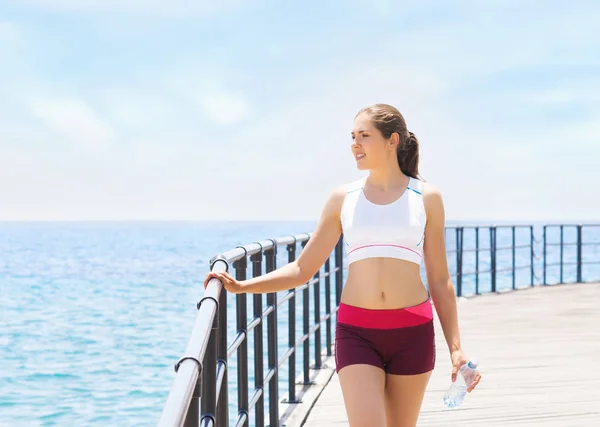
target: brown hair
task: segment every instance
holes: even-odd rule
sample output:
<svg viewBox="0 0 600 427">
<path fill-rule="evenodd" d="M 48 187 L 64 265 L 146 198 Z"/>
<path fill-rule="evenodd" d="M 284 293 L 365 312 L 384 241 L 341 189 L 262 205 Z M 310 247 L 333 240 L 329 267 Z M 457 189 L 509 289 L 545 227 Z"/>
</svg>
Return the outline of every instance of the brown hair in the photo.
<svg viewBox="0 0 600 427">
<path fill-rule="evenodd" d="M 398 133 L 400 141 L 397 150 L 397 156 L 400 169 L 404 174 L 413 178 L 417 179 L 419 174 L 418 168 L 419 158 L 419 144 L 416 136 L 412 132 L 408 131 L 406 123 L 401 113 L 393 106 L 386 104 L 375 104 L 364 108 L 359 111 L 356 116 L 363 113 L 367 113 L 374 125 L 382 134 L 384 138 L 389 139 L 394 132 Z"/>
</svg>

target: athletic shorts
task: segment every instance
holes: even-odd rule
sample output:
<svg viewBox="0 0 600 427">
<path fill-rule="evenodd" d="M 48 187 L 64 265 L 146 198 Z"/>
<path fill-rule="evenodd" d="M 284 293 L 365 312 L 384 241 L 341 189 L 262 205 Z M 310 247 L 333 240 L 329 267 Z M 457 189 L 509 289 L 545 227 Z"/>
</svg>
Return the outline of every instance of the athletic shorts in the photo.
<svg viewBox="0 0 600 427">
<path fill-rule="evenodd" d="M 435 339 L 433 320 L 433 311 L 429 298 L 424 302 L 415 306 L 397 309 L 389 309 L 379 310 L 362 308 L 341 303 L 338 309 L 335 339 L 335 352 L 336 372 L 347 366 L 357 364 L 368 364 L 382 369 L 387 373 L 398 375 L 412 375 L 424 373 L 433 370 L 436 358 Z"/>
</svg>

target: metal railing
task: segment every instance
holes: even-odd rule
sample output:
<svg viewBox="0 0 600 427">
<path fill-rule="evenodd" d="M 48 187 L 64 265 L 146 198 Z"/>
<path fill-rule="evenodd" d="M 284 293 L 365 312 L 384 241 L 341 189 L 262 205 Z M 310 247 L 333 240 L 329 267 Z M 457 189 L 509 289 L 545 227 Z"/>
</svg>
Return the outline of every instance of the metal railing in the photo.
<svg viewBox="0 0 600 427">
<path fill-rule="evenodd" d="M 290 291 L 266 294 L 266 306 L 263 308 L 263 294 L 239 294 L 235 296 L 236 332 L 228 337 L 228 294 L 215 279 L 211 281 L 197 307 L 198 311 L 191 337 L 183 356 L 175 365 L 176 376 L 159 421 L 159 427 L 228 426 L 244 427 L 250 425 L 252 411 L 255 427 L 265 426 L 265 404 L 268 404 L 268 419 L 271 426 L 279 425 L 279 406 L 281 402 L 297 404 L 297 388 L 310 385 L 310 370 L 322 367 L 322 354 L 332 356 L 332 317 L 339 305 L 343 284 L 343 236 L 324 264 L 310 281 Z M 517 282 L 517 271 L 526 270 L 525 285 L 546 284 L 548 267 L 559 266 L 559 283 L 563 283 L 565 266 L 576 265 L 576 282 L 584 282 L 583 265 L 600 264 L 600 253 L 585 257 L 583 247 L 600 247 L 600 224 L 594 225 L 543 225 L 543 240 L 535 240 L 533 225 L 471 226 L 446 227 L 447 253 L 455 284 L 457 297 L 466 294 L 465 287 L 472 286 L 474 295 L 482 293 L 483 278 L 489 276 L 489 292 L 520 288 L 524 285 Z M 303 249 L 312 235 L 301 235 L 267 240 L 235 248 L 211 259 L 211 271 L 228 271 L 233 266 L 237 280 L 246 280 L 249 260 L 253 278 L 277 269 L 277 248 L 286 247 L 288 263 L 294 261 L 299 243 Z M 287 302 L 287 343 L 281 356 L 279 352 L 282 342 L 278 336 L 278 312 Z M 228 383 L 229 361 L 237 355 L 237 377 L 235 385 Z M 297 322 L 296 302 L 302 296 L 302 334 L 296 337 Z M 250 385 L 249 338 L 253 338 L 254 384 Z M 302 374 L 300 384 L 296 383 L 297 350 L 302 346 Z M 237 388 L 237 407 L 230 425 L 230 391 Z M 565 247 L 576 247 L 574 261 L 564 261 Z M 560 262 L 547 263 L 552 247 L 557 247 Z M 575 228 L 576 242 L 565 242 L 565 230 Z M 559 242 L 548 242 L 548 236 L 555 227 L 559 232 Z M 586 241 L 583 233 L 588 229 L 596 231 L 596 240 Z M 543 279 L 536 274 L 536 260 L 542 259 Z M 280 381 L 287 385 L 287 400 L 281 400 Z M 265 325 L 267 334 L 266 365 L 263 343 Z M 543 257 L 536 256 L 536 245 L 543 244 Z M 248 318 L 248 297 L 252 297 L 252 318 Z M 287 378 L 282 378 L 280 371 L 287 362 Z M 335 296 L 331 293 L 331 277 L 335 278 Z M 311 367 L 310 342 L 314 348 Z M 321 305 L 323 299 L 325 304 L 324 315 Z M 309 289 L 313 291 L 312 306 Z M 504 287 L 502 278 L 509 280 Z M 481 269 L 486 263 L 489 269 Z M 332 308 L 332 296 L 336 299 Z"/>
<path fill-rule="evenodd" d="M 333 251 L 334 267 L 331 269 L 331 254 L 323 265 L 324 273 L 320 269 L 310 281 L 285 293 L 277 300 L 277 293 L 266 294 L 267 306 L 263 308 L 262 294 L 253 294 L 253 317 L 248 323 L 247 314 L 247 294 L 236 294 L 236 318 L 237 333 L 231 344 L 227 344 L 227 294 L 216 281 L 211 281 L 198 305 L 198 313 L 192 335 L 184 354 L 175 367 L 177 374 L 158 426 L 229 426 L 228 400 L 228 360 L 236 351 L 238 360 L 237 385 L 238 415 L 233 426 L 249 426 L 250 411 L 254 410 L 256 427 L 265 426 L 265 389 L 267 385 L 269 397 L 268 406 L 269 420 L 279 420 L 279 368 L 288 361 L 288 404 L 296 403 L 296 351 L 301 345 L 303 349 L 303 384 L 310 384 L 310 338 L 314 335 L 314 369 L 321 368 L 322 332 L 324 326 L 326 355 L 332 356 L 332 333 L 331 276 L 335 277 L 335 310 L 339 304 L 342 286 L 342 237 Z M 211 271 L 228 271 L 231 264 L 235 270 L 235 279 L 246 280 L 248 260 L 252 263 L 252 276 L 261 276 L 264 262 L 265 274 L 276 269 L 277 249 L 285 245 L 288 253 L 288 262 L 295 261 L 298 242 L 304 247 L 311 235 L 306 234 L 295 236 L 268 240 L 238 247 L 211 260 Z M 278 308 L 288 302 L 288 350 L 279 358 L 277 330 Z M 248 355 L 248 337 L 251 332 L 254 336 L 254 389 L 249 390 Z M 303 335 L 296 338 L 296 298 L 301 295 L 303 305 Z M 263 340 L 263 327 L 266 323 L 267 333 L 267 365 L 265 374 Z M 323 278 L 325 289 L 325 314 L 321 315 L 321 282 Z M 314 317 L 311 323 L 309 287 L 313 287 L 314 300 L 312 309 Z"/>
<path fill-rule="evenodd" d="M 463 296 L 463 285 L 464 277 L 474 276 L 474 294 L 480 294 L 480 275 L 489 273 L 491 292 L 497 292 L 497 273 L 511 272 L 512 282 L 512 289 L 517 289 L 516 276 L 517 270 L 530 269 L 530 286 L 534 285 L 535 268 L 534 235 L 534 227 L 530 225 L 502 225 L 500 226 L 464 226 L 446 227 L 446 231 L 453 231 L 455 235 L 455 249 L 447 249 L 448 254 L 455 254 L 455 268 L 454 281 L 457 296 Z M 511 251 L 511 261 L 508 267 L 498 267 L 498 252 Z M 529 249 L 529 264 L 517 265 L 517 258 L 516 254 L 518 249 Z M 474 267 L 472 271 L 463 272 L 465 253 L 474 253 Z M 498 230 L 509 232 L 510 245 L 498 246 Z M 517 245 L 517 230 L 525 230 L 529 236 L 526 244 Z M 465 231 L 473 233 L 474 248 L 464 248 Z M 488 254 L 489 270 L 480 270 L 482 252 Z M 487 247 L 480 247 L 481 236 L 489 235 Z"/>
<path fill-rule="evenodd" d="M 564 277 L 565 267 L 570 266 L 575 266 L 575 278 L 567 283 L 580 283 L 586 281 L 583 274 L 583 267 L 586 265 L 596 265 L 600 264 L 599 260 L 593 261 L 594 253 L 586 258 L 585 247 L 591 248 L 600 247 L 600 224 L 553 224 L 553 225 L 543 225 L 543 284 L 548 284 L 548 276 L 547 278 L 548 267 L 558 267 L 559 271 L 558 280 L 552 283 L 566 283 Z M 584 230 L 598 230 L 597 240 L 589 241 L 584 241 Z M 559 261 L 554 262 L 548 262 L 549 252 L 552 248 L 557 248 Z M 573 261 L 565 261 L 565 248 L 575 248 L 575 254 L 570 257 Z M 565 241 L 565 232 L 572 231 L 574 235 L 574 241 Z M 558 241 L 549 241 L 549 235 L 554 229 L 557 233 Z"/>
</svg>

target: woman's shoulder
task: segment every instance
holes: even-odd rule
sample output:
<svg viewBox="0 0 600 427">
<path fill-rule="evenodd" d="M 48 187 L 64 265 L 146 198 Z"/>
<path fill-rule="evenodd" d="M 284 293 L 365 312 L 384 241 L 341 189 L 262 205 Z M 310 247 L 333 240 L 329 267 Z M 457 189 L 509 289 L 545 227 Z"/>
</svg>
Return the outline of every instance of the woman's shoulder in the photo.
<svg viewBox="0 0 600 427">
<path fill-rule="evenodd" d="M 421 180 L 417 180 L 420 186 L 423 197 L 429 199 L 434 199 L 441 198 L 441 192 L 439 188 L 431 183 Z"/>
<path fill-rule="evenodd" d="M 366 177 L 361 177 L 361 178 L 353 180 L 353 181 L 342 184 L 339 187 L 339 191 L 345 194 L 347 194 L 358 190 L 363 188 L 365 183 Z"/>
<path fill-rule="evenodd" d="M 347 195 L 353 193 L 362 188 L 364 182 L 364 178 L 360 178 L 352 181 L 339 184 L 333 187 L 334 188 L 330 191 L 328 203 L 336 207 L 339 212 L 345 200 Z"/>
<path fill-rule="evenodd" d="M 344 198 L 343 197 L 347 194 L 357 190 L 363 187 L 365 178 L 361 178 L 351 181 L 347 182 L 339 183 L 333 187 L 331 191 L 331 195 Z"/>
<path fill-rule="evenodd" d="M 444 207 L 442 195 L 440 189 L 436 186 L 428 182 L 420 181 L 423 200 L 423 204 L 428 216 L 435 215 L 443 215 L 444 211 Z"/>
</svg>

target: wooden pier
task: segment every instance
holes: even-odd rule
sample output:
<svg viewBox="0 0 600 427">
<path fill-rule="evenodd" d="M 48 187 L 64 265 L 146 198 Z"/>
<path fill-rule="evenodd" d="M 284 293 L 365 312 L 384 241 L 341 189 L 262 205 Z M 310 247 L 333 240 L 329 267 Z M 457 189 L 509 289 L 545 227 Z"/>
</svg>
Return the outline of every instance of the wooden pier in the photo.
<svg viewBox="0 0 600 427">
<path fill-rule="evenodd" d="M 418 423 L 419 427 L 482 426 L 599 427 L 600 420 L 600 283 L 541 286 L 503 293 L 493 293 L 459 300 L 459 318 L 463 346 L 470 357 L 478 359 L 483 377 L 477 389 L 466 398 L 462 406 L 456 409 L 445 409 L 442 400 L 443 395 L 450 382 L 451 365 L 447 349 L 439 322 L 436 317 L 437 364 L 427 390 Z M 307 415 L 300 418 L 292 416 L 287 426 L 334 427 L 348 425 L 338 378 L 333 371 L 333 359 L 329 358 L 325 367 L 329 380 Z"/>
</svg>

